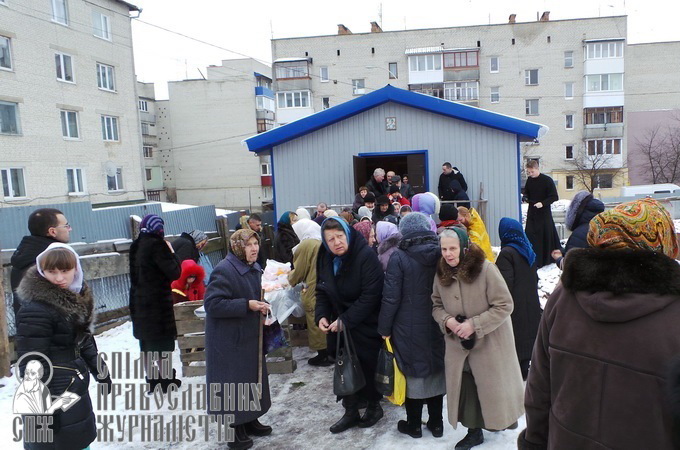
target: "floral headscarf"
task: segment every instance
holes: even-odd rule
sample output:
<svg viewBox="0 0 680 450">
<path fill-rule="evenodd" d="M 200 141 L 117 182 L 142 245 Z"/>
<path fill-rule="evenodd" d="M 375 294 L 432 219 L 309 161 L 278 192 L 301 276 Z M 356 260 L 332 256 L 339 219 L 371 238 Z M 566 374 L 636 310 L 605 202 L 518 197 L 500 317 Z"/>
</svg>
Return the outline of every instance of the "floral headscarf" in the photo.
<svg viewBox="0 0 680 450">
<path fill-rule="evenodd" d="M 248 242 L 253 236 L 257 238 L 258 244 L 260 243 L 260 239 L 257 233 L 250 229 L 240 229 L 233 233 L 230 238 L 231 251 L 238 259 L 247 264 L 248 264 L 245 253 L 245 248 Z"/>
</svg>

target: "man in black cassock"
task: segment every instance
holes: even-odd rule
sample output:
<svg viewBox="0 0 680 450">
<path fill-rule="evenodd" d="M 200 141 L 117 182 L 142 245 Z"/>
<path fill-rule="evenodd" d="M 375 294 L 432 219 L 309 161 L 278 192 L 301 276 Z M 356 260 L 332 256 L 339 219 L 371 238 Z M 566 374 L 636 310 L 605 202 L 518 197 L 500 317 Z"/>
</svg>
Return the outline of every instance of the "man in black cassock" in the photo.
<svg viewBox="0 0 680 450">
<path fill-rule="evenodd" d="M 550 252 L 560 248 L 560 243 L 551 212 L 551 204 L 559 199 L 555 184 L 552 178 L 540 172 L 537 161 L 531 160 L 526 163 L 526 170 L 528 177 L 525 186 L 524 200 L 529 203 L 525 231 L 528 238 L 536 254 L 536 262 L 538 268 L 554 262 Z"/>
</svg>

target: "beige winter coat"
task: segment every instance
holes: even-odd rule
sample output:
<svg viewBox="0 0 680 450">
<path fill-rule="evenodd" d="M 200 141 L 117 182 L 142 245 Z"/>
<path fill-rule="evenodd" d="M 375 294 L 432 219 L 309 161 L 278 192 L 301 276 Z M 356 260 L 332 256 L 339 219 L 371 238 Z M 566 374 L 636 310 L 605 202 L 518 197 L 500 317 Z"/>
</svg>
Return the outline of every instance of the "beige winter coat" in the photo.
<svg viewBox="0 0 680 450">
<path fill-rule="evenodd" d="M 485 426 L 488 430 L 503 430 L 518 420 L 523 413 L 523 383 L 515 349 L 512 325 L 510 315 L 513 309 L 512 298 L 505 282 L 496 266 L 485 259 L 484 253 L 476 244 L 472 244 L 459 267 L 458 273 L 454 275 L 451 269 L 442 258 L 433 287 L 433 316 L 445 335 L 446 350 L 445 357 L 445 367 L 447 383 L 447 406 L 450 424 L 456 429 L 458 421 L 458 408 L 464 362 L 467 358 L 476 383 Z M 459 314 L 472 319 L 475 331 L 475 345 L 471 351 L 463 349 L 459 338 L 445 328 L 446 320 Z"/>
</svg>

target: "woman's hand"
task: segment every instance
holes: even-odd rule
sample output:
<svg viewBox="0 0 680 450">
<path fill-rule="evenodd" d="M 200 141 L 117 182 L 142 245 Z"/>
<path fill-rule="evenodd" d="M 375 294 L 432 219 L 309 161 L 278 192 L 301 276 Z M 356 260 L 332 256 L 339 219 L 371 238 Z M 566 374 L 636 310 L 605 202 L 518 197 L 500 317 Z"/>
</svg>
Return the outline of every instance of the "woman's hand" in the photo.
<svg viewBox="0 0 680 450">
<path fill-rule="evenodd" d="M 445 325 L 447 329 L 451 332 L 455 334 L 457 332 L 455 331 L 459 324 L 455 319 L 454 317 L 451 317 L 446 320 Z"/>
<path fill-rule="evenodd" d="M 248 304 L 249 309 L 256 312 L 260 312 L 264 315 L 266 315 L 268 310 L 269 310 L 269 304 L 266 302 L 255 300 L 250 300 L 249 299 Z"/>
<path fill-rule="evenodd" d="M 461 339 L 467 339 L 474 334 L 474 327 L 472 323 L 471 319 L 466 319 L 463 323 L 459 323 L 452 331 Z"/>
<path fill-rule="evenodd" d="M 172 253 L 174 254 L 175 253 L 174 248 L 173 248 L 171 243 L 169 241 L 165 240 L 166 245 L 167 245 L 171 252 Z"/>
<path fill-rule="evenodd" d="M 329 323 L 327 319 L 325 318 L 321 318 L 318 325 L 319 329 L 325 334 L 327 334 L 329 330 Z"/>
<path fill-rule="evenodd" d="M 338 319 L 331 323 L 328 329 L 331 332 L 335 332 L 342 331 L 342 324 L 339 319 Z"/>
</svg>

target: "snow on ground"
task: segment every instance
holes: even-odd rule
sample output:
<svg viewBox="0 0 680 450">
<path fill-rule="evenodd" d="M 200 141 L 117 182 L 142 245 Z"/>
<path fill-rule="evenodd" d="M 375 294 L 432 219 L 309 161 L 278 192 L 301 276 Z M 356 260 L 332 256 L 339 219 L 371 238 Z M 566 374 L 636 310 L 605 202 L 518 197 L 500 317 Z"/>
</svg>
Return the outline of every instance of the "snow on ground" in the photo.
<svg viewBox="0 0 680 450">
<path fill-rule="evenodd" d="M 191 205 L 174 203 L 164 202 L 159 202 L 161 206 L 163 212 L 167 212 L 171 211 L 182 210 L 197 207 L 196 205 Z M 238 211 L 234 211 L 225 209 L 215 208 L 216 216 L 220 216 L 230 214 Z"/>
</svg>

